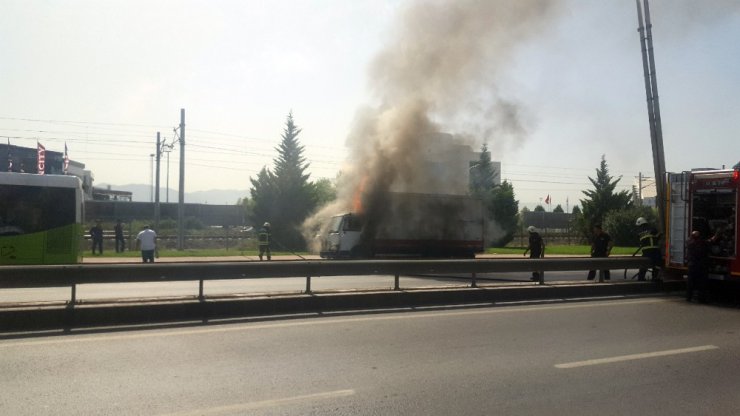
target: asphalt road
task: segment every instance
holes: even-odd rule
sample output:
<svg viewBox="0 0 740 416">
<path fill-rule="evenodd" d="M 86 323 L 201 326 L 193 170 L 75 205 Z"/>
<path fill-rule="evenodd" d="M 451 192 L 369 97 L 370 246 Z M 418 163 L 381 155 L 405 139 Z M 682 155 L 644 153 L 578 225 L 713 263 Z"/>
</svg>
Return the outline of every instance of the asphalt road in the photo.
<svg viewBox="0 0 740 416">
<path fill-rule="evenodd" d="M 101 414 L 162 415 L 577 415 L 674 415 L 681 414 L 736 415 L 740 406 L 740 309 L 688 303 L 677 298 L 645 298 L 536 305 L 517 305 L 464 309 L 442 309 L 347 315 L 327 315 L 286 320 L 243 321 L 156 329 L 104 331 L 0 340 L 0 413 L 17 415 L 97 415 Z"/>
<path fill-rule="evenodd" d="M 76 296 L 79 301 L 104 300 L 124 298 L 178 297 L 187 296 L 198 296 L 199 282 L 153 282 L 146 283 L 93 284 L 78 285 Z M 214 296 L 230 294 L 298 293 L 306 289 L 306 278 L 282 278 L 278 279 L 222 280 L 205 281 L 204 288 L 205 296 Z M 392 289 L 394 284 L 394 276 L 340 276 L 336 277 L 313 277 L 311 283 L 312 291 Z M 0 303 L 69 301 L 71 294 L 70 288 L 26 288 L 22 289 L 0 289 Z M 470 275 L 456 276 L 402 276 L 400 282 L 402 288 L 422 288 L 470 285 Z M 531 273 L 497 273 L 477 275 L 477 283 L 482 286 L 491 285 L 517 285 L 530 284 Z M 585 280 L 587 272 L 546 272 L 546 282 Z M 623 269 L 611 272 L 615 280 L 623 280 Z"/>
</svg>

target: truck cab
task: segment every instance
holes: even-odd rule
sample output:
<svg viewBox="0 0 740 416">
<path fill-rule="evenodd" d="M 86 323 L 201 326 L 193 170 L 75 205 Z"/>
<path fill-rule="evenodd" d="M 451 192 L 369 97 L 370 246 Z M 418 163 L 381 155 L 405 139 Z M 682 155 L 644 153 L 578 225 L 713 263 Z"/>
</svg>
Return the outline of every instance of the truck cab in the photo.
<svg viewBox="0 0 740 416">
<path fill-rule="evenodd" d="M 320 257 L 327 258 L 356 257 L 361 235 L 363 223 L 360 216 L 352 213 L 345 213 L 331 217 L 326 235 L 321 236 L 322 240 L 321 245 Z"/>
</svg>

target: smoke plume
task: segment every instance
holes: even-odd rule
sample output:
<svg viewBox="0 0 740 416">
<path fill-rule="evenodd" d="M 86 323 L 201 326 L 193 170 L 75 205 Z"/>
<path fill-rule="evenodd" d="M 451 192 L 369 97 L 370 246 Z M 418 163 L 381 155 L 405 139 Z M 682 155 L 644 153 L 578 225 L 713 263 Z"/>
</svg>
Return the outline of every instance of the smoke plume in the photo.
<svg viewBox="0 0 740 416">
<path fill-rule="evenodd" d="M 514 100 L 499 93 L 500 76 L 517 49 L 552 20 L 557 2 L 550 0 L 422 0 L 410 2 L 402 11 L 383 48 L 369 66 L 369 85 L 374 104 L 358 110 L 347 144 L 351 152 L 338 181 L 338 198 L 331 206 L 324 207 L 304 224 L 304 233 L 309 240 L 329 217 L 340 212 L 357 211 L 377 217 L 383 213 L 383 196 L 387 191 L 467 194 L 468 162 L 472 160 L 472 151 L 484 141 L 522 141 L 526 136 L 526 125 L 521 118 L 523 110 Z M 461 125 L 472 126 L 471 131 L 457 131 Z M 454 136 L 443 131 L 455 131 Z M 475 137 L 466 141 L 461 137 Z"/>
</svg>

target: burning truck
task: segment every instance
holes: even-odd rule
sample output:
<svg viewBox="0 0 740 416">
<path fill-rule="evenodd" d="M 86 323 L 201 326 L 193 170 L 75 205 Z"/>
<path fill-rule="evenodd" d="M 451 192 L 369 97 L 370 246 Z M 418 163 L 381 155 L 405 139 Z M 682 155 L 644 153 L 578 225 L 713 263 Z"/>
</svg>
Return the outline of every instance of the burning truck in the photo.
<svg viewBox="0 0 740 416">
<path fill-rule="evenodd" d="M 333 216 L 322 235 L 320 257 L 325 258 L 370 258 L 379 256 L 469 257 L 484 251 L 485 219 L 483 204 L 480 199 L 465 195 L 455 195 L 387 192 L 377 199 L 383 203 L 382 209 L 364 210 L 360 207 L 354 212 L 347 212 Z"/>
<path fill-rule="evenodd" d="M 306 241 L 325 258 L 407 255 L 418 256 L 472 256 L 485 248 L 484 237 L 500 228 L 484 209 L 482 201 L 468 195 L 471 164 L 479 160 L 480 155 L 472 150 L 472 146 L 495 141 L 498 152 L 515 146 L 527 137 L 526 118 L 517 98 L 501 92 L 510 90 L 499 83 L 509 56 L 525 44 L 534 27 L 546 23 L 558 8 L 546 2 L 523 0 L 505 3 L 491 1 L 457 0 L 431 4 L 424 1 L 409 2 L 396 20 L 391 40 L 377 52 L 368 67 L 370 103 L 359 107 L 347 138 L 348 156 L 338 179 L 336 200 L 320 209 L 302 224 Z M 358 209 L 354 202 L 361 198 L 364 206 Z M 425 21 L 439 24 L 418 24 L 421 15 Z M 457 131 L 454 135 L 442 130 Z"/>
</svg>

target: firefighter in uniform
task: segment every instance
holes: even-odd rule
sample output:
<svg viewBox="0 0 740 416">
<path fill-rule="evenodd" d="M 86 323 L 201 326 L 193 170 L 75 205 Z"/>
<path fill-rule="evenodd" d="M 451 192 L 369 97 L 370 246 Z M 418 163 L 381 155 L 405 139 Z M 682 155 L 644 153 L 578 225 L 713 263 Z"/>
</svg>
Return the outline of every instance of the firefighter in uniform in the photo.
<svg viewBox="0 0 740 416">
<path fill-rule="evenodd" d="M 544 257 L 545 245 L 544 241 L 534 226 L 529 226 L 527 230 L 529 234 L 528 248 L 524 251 L 523 255 L 526 256 L 528 251 L 530 254 L 530 258 L 540 258 Z M 540 281 L 540 272 L 534 271 L 530 280 L 535 281 Z"/>
<path fill-rule="evenodd" d="M 591 257 L 609 257 L 611 251 L 613 247 L 613 243 L 609 234 L 604 231 L 601 224 L 593 224 L 593 234 L 591 248 Z M 587 280 L 594 280 L 597 272 L 596 270 L 590 270 L 587 276 Z M 610 270 L 606 269 L 602 271 L 604 280 L 610 280 Z"/>
<path fill-rule="evenodd" d="M 653 280 L 657 280 L 657 267 L 661 262 L 661 255 L 658 243 L 660 235 L 656 229 L 650 226 L 647 220 L 643 217 L 639 217 L 636 221 L 636 226 L 640 228 L 638 234 L 640 242 L 640 245 L 637 250 L 633 255 L 635 255 L 642 250 L 642 257 L 646 257 L 650 259 L 652 264 L 652 276 Z M 644 281 L 647 270 L 647 268 L 639 268 L 638 280 Z"/>
<path fill-rule="evenodd" d="M 269 222 L 265 222 L 263 226 L 258 233 L 259 257 L 261 262 L 263 260 L 263 256 L 266 252 L 268 262 L 271 260 L 271 252 L 270 247 L 271 237 L 271 233 L 270 229 L 271 227 Z"/>
</svg>

